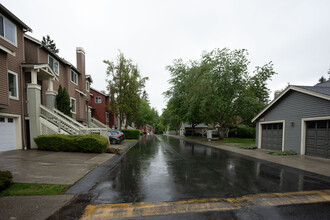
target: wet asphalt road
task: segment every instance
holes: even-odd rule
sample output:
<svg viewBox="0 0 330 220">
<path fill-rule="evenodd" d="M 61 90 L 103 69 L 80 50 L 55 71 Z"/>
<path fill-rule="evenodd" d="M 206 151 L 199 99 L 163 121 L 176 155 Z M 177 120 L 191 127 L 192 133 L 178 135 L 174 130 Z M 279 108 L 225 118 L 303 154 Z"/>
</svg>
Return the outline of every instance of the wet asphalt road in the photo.
<svg viewBox="0 0 330 220">
<path fill-rule="evenodd" d="M 61 215 L 57 213 L 58 218 L 65 217 L 62 213 L 66 213 L 66 218 L 72 218 L 79 217 L 82 208 L 88 204 L 108 204 L 136 202 L 159 202 L 185 200 L 196 198 L 220 198 L 237 197 L 252 194 L 276 192 L 286 192 L 329 189 L 330 185 L 327 178 L 299 170 L 245 157 L 225 151 L 164 136 L 147 136 L 125 154 L 113 170 L 104 172 L 95 185 L 83 194 L 88 198 L 80 204 L 81 208 L 77 208 L 77 204 L 68 206 L 63 210 Z M 303 205 L 298 206 L 289 206 L 265 208 L 259 208 L 218 213 L 214 212 L 175 215 L 166 217 L 174 219 L 180 218 L 187 219 L 215 219 L 219 218 L 240 219 L 267 219 L 272 212 L 276 212 L 276 217 L 271 219 L 283 218 L 297 216 L 307 210 Z M 329 207 L 329 203 L 323 203 L 316 207 L 323 210 L 329 210 L 324 207 Z M 328 211 L 317 214 L 328 216 Z M 157 219 L 165 219 L 166 216 L 158 216 Z M 150 216 L 145 219 L 155 219 Z"/>
<path fill-rule="evenodd" d="M 97 195 L 94 199 L 93 204 L 108 203 L 153 202 L 175 201 L 179 200 L 197 198 L 224 197 L 237 197 L 249 194 L 276 192 L 282 192 L 324 189 L 330 187 L 328 182 L 308 177 L 303 174 L 273 167 L 264 163 L 247 159 L 226 151 L 183 141 L 163 136 L 150 136 L 151 140 L 144 140 L 130 150 L 121 162 L 119 166 L 105 179 L 96 186 L 90 193 Z"/>
</svg>

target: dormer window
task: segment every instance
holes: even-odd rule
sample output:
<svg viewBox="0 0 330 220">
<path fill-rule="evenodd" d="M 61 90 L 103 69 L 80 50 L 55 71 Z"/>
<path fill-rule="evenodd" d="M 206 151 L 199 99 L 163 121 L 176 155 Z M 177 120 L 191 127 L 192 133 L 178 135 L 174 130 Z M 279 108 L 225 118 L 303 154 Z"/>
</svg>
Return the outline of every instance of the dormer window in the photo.
<svg viewBox="0 0 330 220">
<path fill-rule="evenodd" d="M 0 13 L 0 36 L 2 37 L 16 46 L 16 25 L 10 21 L 2 15 Z"/>
<path fill-rule="evenodd" d="M 54 57 L 49 56 L 48 59 L 48 63 L 50 67 L 56 75 L 59 75 L 59 65 L 58 61 L 53 58 Z"/>
<path fill-rule="evenodd" d="M 78 85 L 78 74 L 72 70 L 71 71 L 71 82 L 72 82 L 77 85 Z"/>
</svg>

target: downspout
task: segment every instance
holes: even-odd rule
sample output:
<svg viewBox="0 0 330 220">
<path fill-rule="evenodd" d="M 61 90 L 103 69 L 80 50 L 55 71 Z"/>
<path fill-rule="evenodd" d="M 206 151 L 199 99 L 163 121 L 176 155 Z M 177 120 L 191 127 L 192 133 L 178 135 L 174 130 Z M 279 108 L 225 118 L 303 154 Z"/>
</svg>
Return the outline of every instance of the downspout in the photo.
<svg viewBox="0 0 330 220">
<path fill-rule="evenodd" d="M 26 142 L 26 127 L 25 120 L 24 97 L 24 87 L 23 78 L 25 82 L 25 75 L 23 71 L 23 67 L 21 65 L 21 110 L 22 114 L 21 118 L 22 134 L 23 135 L 22 140 L 23 149 L 25 150 L 27 149 Z M 22 39 L 23 53 L 23 60 L 25 64 L 25 52 L 24 35 Z"/>
<path fill-rule="evenodd" d="M 24 115 L 25 117 L 24 104 L 24 97 L 23 90 L 24 92 L 23 84 L 24 86 L 23 81 L 23 69 L 21 66 L 21 110 L 22 114 L 21 118 L 22 134 L 23 135 L 22 140 L 23 149 L 25 150 L 27 149 L 26 144 L 26 132 L 25 119 Z"/>
</svg>

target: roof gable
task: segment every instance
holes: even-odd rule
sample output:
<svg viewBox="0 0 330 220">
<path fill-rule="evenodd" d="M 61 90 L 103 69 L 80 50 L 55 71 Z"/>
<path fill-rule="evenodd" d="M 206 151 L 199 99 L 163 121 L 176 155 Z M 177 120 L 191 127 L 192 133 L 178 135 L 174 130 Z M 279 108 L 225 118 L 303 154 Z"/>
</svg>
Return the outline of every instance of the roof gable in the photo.
<svg viewBox="0 0 330 220">
<path fill-rule="evenodd" d="M 263 114 L 279 100 L 286 94 L 290 91 L 295 91 L 306 94 L 316 97 L 328 100 L 330 100 L 330 87 L 325 87 L 319 86 L 315 85 L 317 86 L 289 86 L 276 98 L 267 105 L 257 116 L 252 119 L 252 122 L 256 121 L 259 117 Z"/>
<path fill-rule="evenodd" d="M 10 19 L 15 22 L 15 23 L 20 25 L 24 30 L 25 31 L 33 32 L 31 31 L 33 30 L 29 27 L 22 21 L 17 17 L 10 11 L 0 3 L 0 12 L 4 13 L 4 17 L 5 16 L 9 19 Z"/>
</svg>

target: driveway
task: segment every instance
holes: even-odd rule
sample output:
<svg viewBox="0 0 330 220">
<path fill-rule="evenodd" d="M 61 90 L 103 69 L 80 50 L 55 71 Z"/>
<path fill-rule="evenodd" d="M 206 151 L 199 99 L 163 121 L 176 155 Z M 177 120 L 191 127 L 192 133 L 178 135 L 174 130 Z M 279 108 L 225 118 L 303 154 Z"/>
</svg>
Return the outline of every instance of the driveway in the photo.
<svg viewBox="0 0 330 220">
<path fill-rule="evenodd" d="M 111 158 L 114 155 L 105 153 L 101 154 L 89 153 L 67 152 L 56 152 L 33 150 L 14 150 L 12 151 L 0 152 L 0 170 L 7 170 L 12 172 L 14 178 L 13 182 L 39 183 L 52 184 L 73 184 L 86 175 L 90 171 L 99 165 Z"/>
</svg>

